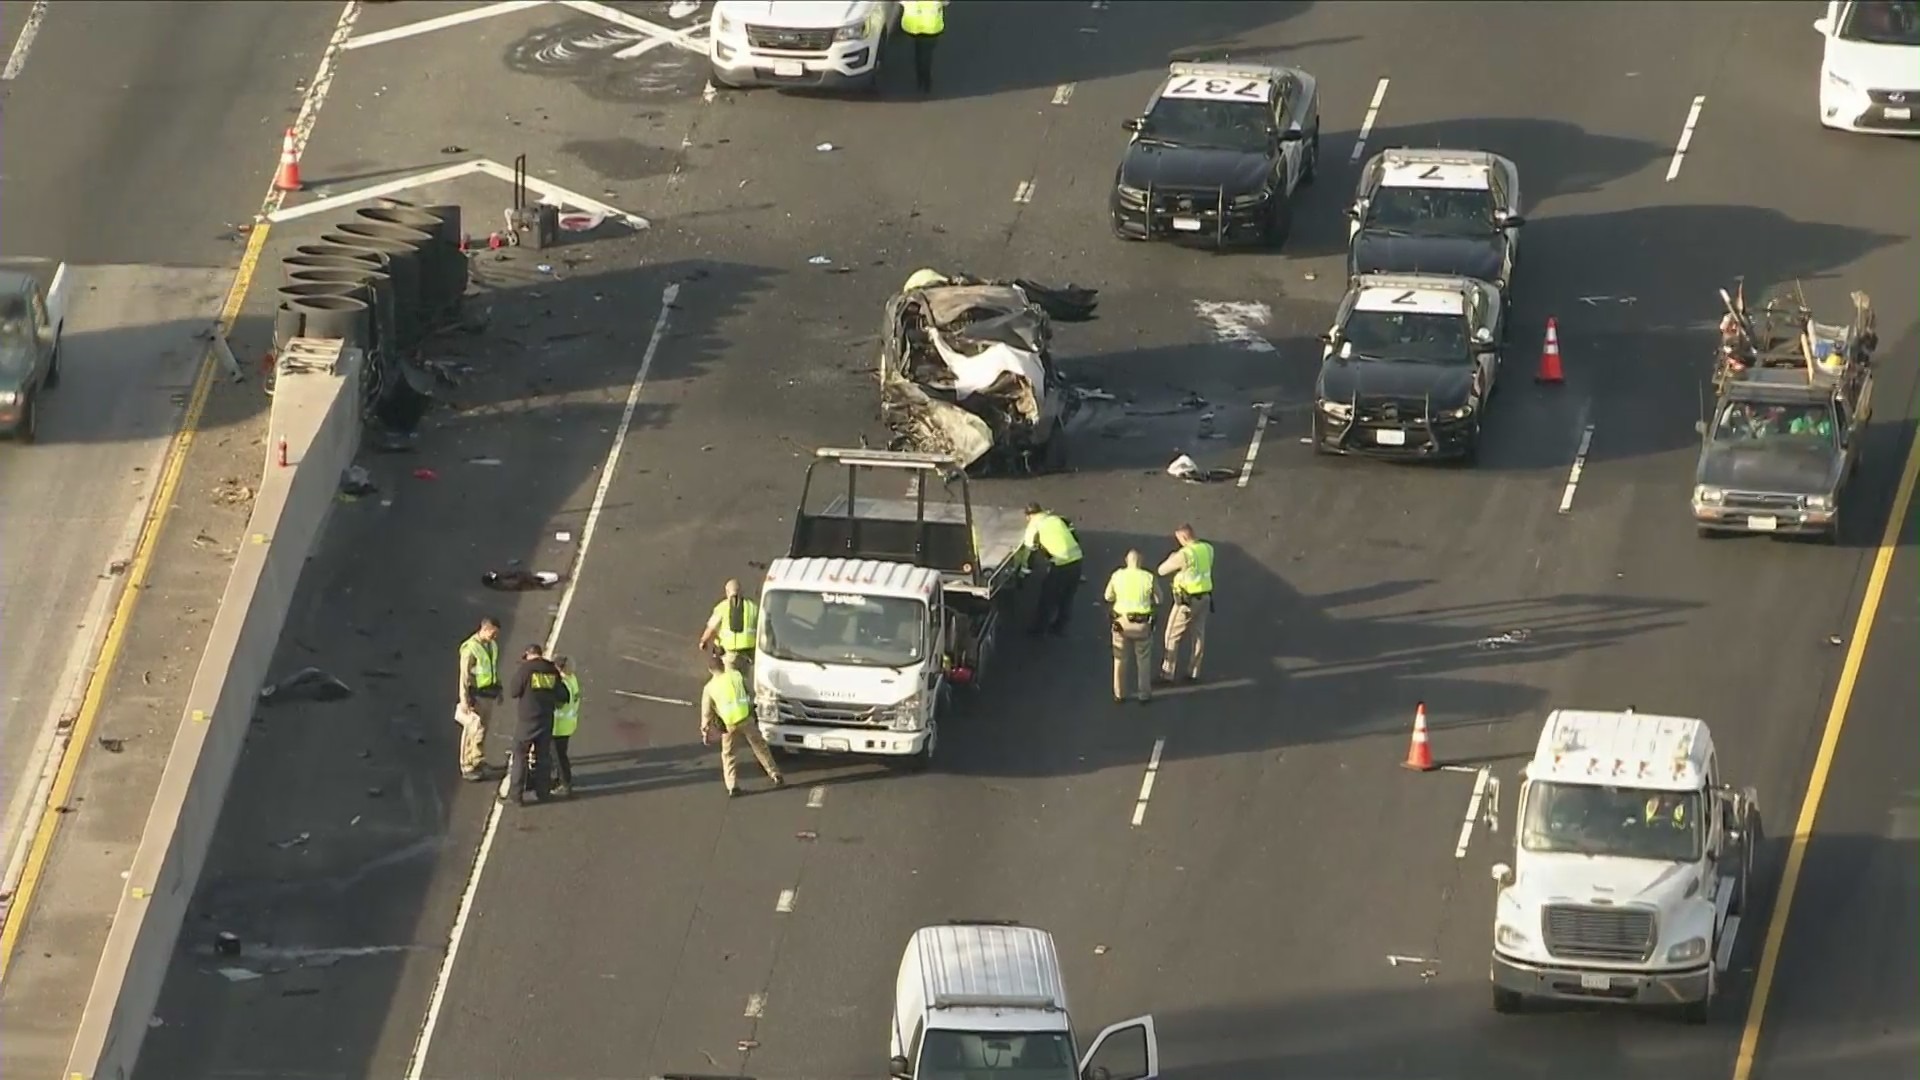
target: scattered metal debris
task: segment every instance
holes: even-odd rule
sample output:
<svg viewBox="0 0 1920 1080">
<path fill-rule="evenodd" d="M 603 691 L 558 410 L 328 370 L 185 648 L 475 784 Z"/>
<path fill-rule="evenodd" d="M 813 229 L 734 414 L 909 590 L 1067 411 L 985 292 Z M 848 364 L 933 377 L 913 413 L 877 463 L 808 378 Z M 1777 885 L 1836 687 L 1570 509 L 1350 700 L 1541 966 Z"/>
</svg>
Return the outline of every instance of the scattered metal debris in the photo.
<svg viewBox="0 0 1920 1080">
<path fill-rule="evenodd" d="M 1481 639 L 1475 647 L 1485 650 L 1495 650 L 1509 646 L 1523 644 L 1530 640 L 1530 630 L 1522 628 L 1508 631 Z"/>
<path fill-rule="evenodd" d="M 1221 468 L 1203 469 L 1187 454 L 1181 452 L 1169 465 L 1166 470 L 1167 474 L 1177 479 L 1191 483 L 1208 483 L 1231 479 L 1236 475 L 1234 470 Z"/>
<path fill-rule="evenodd" d="M 96 737 L 96 743 L 105 751 L 111 753 L 121 753 L 124 749 L 125 739 L 101 735 Z"/>
<path fill-rule="evenodd" d="M 311 839 L 311 832 L 302 832 L 295 836 L 281 841 L 270 841 L 271 846 L 281 850 L 285 850 L 306 845 Z"/>
<path fill-rule="evenodd" d="M 378 489 L 365 468 L 357 465 L 351 465 L 344 471 L 340 486 L 341 494 L 352 498 L 356 498 L 376 493 Z"/>
<path fill-rule="evenodd" d="M 500 591 L 526 591 L 551 588 L 565 580 L 564 575 L 549 571 L 530 572 L 518 570 L 489 571 L 482 575 L 482 585 Z"/>
<path fill-rule="evenodd" d="M 331 702 L 345 699 L 353 695 L 351 688 L 332 675 L 316 667 L 307 667 L 260 691 L 260 700 L 267 705 L 290 700 L 305 700 L 319 702 Z"/>
<path fill-rule="evenodd" d="M 808 259 L 809 265 L 822 266 L 831 265 L 832 259 L 823 255 L 816 255 Z"/>
</svg>

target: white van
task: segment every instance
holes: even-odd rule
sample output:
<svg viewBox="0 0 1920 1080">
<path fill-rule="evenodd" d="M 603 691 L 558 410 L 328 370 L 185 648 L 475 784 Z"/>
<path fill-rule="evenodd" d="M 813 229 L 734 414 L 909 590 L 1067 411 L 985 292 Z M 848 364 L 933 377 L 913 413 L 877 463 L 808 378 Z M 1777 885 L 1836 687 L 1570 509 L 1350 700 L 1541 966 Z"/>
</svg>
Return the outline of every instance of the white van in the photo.
<svg viewBox="0 0 1920 1080">
<path fill-rule="evenodd" d="M 898 1080 L 966 1080 L 985 1071 L 1016 1070 L 1021 1080 L 1154 1080 L 1158 1075 L 1158 1045 L 1151 1015 L 1112 1024 L 1097 1034 L 1082 1055 L 1075 1040 L 1056 945 L 1050 933 L 1009 922 L 952 921 L 918 930 L 908 944 L 898 974 L 891 1037 L 890 1075 Z"/>
<path fill-rule="evenodd" d="M 878 84 L 882 47 L 898 23 L 899 5 L 893 0 L 716 0 L 710 19 L 709 50 L 712 83 L 727 88 L 774 86 L 801 88 L 870 90 Z"/>
<path fill-rule="evenodd" d="M 1828 0 L 1827 13 L 1812 25 L 1825 38 L 1819 89 L 1820 121 L 1826 127 L 1860 132 L 1920 134 L 1920 120 L 1915 111 L 1920 105 L 1920 0 Z"/>
</svg>

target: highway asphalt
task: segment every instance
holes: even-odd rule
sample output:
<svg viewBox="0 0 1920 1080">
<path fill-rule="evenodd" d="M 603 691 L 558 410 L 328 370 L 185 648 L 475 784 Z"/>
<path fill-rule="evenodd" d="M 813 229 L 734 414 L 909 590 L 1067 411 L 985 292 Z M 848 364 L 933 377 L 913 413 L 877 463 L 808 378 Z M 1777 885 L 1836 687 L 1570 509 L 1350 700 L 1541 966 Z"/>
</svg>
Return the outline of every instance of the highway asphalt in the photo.
<svg viewBox="0 0 1920 1080">
<path fill-rule="evenodd" d="M 508 813 L 489 845 L 421 1076 L 465 1079 L 739 1073 L 767 1080 L 879 1077 L 898 954 L 913 928 L 949 918 L 1014 918 L 1058 934 L 1082 1031 L 1147 1011 L 1157 1016 L 1167 1077 L 1713 1077 L 1731 1069 L 1759 924 L 1713 1025 L 1569 1008 L 1496 1018 L 1485 988 L 1493 863 L 1506 834 L 1457 843 L 1474 777 L 1398 770 L 1415 702 L 1428 704 L 1438 755 L 1513 779 L 1549 707 L 1635 707 L 1709 717 L 1731 780 L 1758 787 L 1772 836 L 1791 827 L 1867 571 L 1913 423 L 1916 246 L 1907 210 L 1920 166 L 1912 144 L 1825 134 L 1812 119 L 1818 42 L 1797 7 L 1553 5 L 955 4 L 933 99 L 913 100 L 896 83 L 879 102 L 731 92 L 702 103 L 697 65 L 584 64 L 541 74 L 525 45 L 593 27 L 570 12 L 526 11 L 351 53 L 307 163 L 321 172 L 419 164 L 444 145 L 503 161 L 524 150 L 539 175 L 650 217 L 652 231 L 528 273 L 526 252 L 495 264 L 494 334 L 459 351 L 480 369 L 458 396 L 507 406 L 449 419 L 411 459 L 376 459 L 394 505 L 357 503 L 335 524 L 282 653 L 368 685 L 362 701 L 267 717 L 245 762 L 142 1068 L 144 1076 L 403 1076 L 469 875 L 491 792 L 453 783 L 444 686 L 452 648 L 481 610 L 506 610 L 512 644 L 543 635 L 557 596 L 495 597 L 473 579 L 508 560 L 554 568 L 580 533 L 618 410 L 670 281 L 680 285 L 560 638 L 587 686 L 575 802 Z M 791 790 L 726 803 L 689 709 L 626 695 L 692 699 L 700 682 L 688 644 L 720 583 L 780 555 L 807 450 L 876 434 L 868 371 L 882 301 L 919 265 L 1077 282 L 1102 289 L 1101 320 L 1057 334 L 1070 372 L 1126 401 L 1080 424 L 1072 476 L 979 484 L 977 502 L 1043 500 L 1075 518 L 1097 569 L 1135 545 L 1156 558 L 1182 519 L 1221 545 L 1224 588 L 1206 685 L 1136 710 L 1106 704 L 1106 647 L 1091 605 L 1067 642 L 1015 648 L 980 714 L 945 731 L 937 771 L 917 777 L 862 763 L 800 762 Z M 1408 468 L 1316 459 L 1299 442 L 1322 330 L 1336 301 L 1355 134 L 1381 79 L 1391 79 L 1367 145 L 1484 145 L 1520 162 L 1530 221 L 1508 380 L 1479 469 Z M 1868 288 L 1887 344 L 1859 519 L 1841 546 L 1695 539 L 1685 506 L 1717 287 L 1744 273 L 1751 291 L 1801 277 L 1823 311 Z M 1285 58 L 1322 79 L 1322 172 L 1286 253 L 1218 256 L 1113 241 L 1103 211 L 1123 120 L 1147 98 L 1170 49 L 1210 46 Z M 1861 684 L 1842 764 L 1848 805 L 1826 828 L 1888 835 L 1885 809 L 1911 793 L 1910 603 Z M 1788 1076 L 1833 1031 L 1806 984 L 1861 952 L 1783 962 L 1761 1077 Z M 1160 473 L 1177 448 L 1237 470 L 1261 400 L 1276 408 L 1249 485 L 1182 486 Z M 1847 917 L 1911 934 L 1893 891 L 1912 843 L 1852 857 L 1889 897 Z M 1911 1065 L 1912 1016 L 1855 1011 L 1866 1052 Z M 1569 383 L 1542 389 L 1527 379 L 1547 316 L 1558 317 Z M 268 977 L 228 982 L 206 939 L 233 926 Z M 1863 994 L 1913 981 L 1910 948 L 1879 974 L 1848 973 Z M 1667 178 L 1690 103 L 1707 98 L 1678 176 Z M 1186 394 L 1208 398 L 1225 439 L 1201 439 Z M 1569 513 L 1559 508 L 1586 425 L 1593 443 Z M 1225 340 L 1219 322 L 1260 306 L 1253 342 Z M 1145 815 L 1130 824 L 1156 742 L 1164 752 Z M 1794 925 L 1842 902 L 1808 884 Z M 1909 561 L 1887 590 L 1890 605 L 1913 596 Z M 460 192 L 471 214 L 501 193 Z"/>
<path fill-rule="evenodd" d="M 0 641 L 0 801 L 8 853 L 23 832 L 51 724 L 84 682 L 86 660 L 102 629 L 117 581 L 110 565 L 126 556 L 206 343 L 204 333 L 218 312 L 245 237 L 227 224 L 251 218 L 273 162 L 275 139 L 303 51 L 325 41 L 325 14 L 306 6 L 283 12 L 199 3 L 75 3 L 49 7 L 4 85 L 5 171 L 0 207 L 0 256 L 70 264 L 70 310 L 63 331 L 62 384 L 43 403 L 38 446 L 0 445 Z M 10 5 L 4 47 L 14 50 L 31 5 Z"/>
</svg>

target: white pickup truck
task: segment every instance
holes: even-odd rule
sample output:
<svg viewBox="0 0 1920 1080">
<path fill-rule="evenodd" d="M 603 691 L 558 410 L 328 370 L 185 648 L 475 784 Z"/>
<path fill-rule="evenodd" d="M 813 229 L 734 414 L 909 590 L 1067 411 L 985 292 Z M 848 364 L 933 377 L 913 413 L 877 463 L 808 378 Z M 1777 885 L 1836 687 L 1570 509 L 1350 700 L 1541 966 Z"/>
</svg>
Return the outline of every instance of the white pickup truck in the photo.
<svg viewBox="0 0 1920 1080">
<path fill-rule="evenodd" d="M 1518 797 L 1514 863 L 1491 867 L 1498 888 L 1491 967 L 1493 1007 L 1500 1013 L 1516 1013 L 1530 997 L 1678 1007 L 1690 1022 L 1704 1023 L 1729 965 L 1749 899 L 1760 816 L 1755 791 L 1725 786 L 1709 726 L 1701 720 L 1628 711 L 1555 710 L 1546 720 Z"/>
<path fill-rule="evenodd" d="M 70 278 L 66 265 L 10 259 L 0 266 L 0 437 L 9 437 L 19 443 L 33 443 L 38 437 L 38 407 L 41 393 L 57 384 L 60 377 L 60 350 L 67 305 L 67 286 Z"/>
</svg>

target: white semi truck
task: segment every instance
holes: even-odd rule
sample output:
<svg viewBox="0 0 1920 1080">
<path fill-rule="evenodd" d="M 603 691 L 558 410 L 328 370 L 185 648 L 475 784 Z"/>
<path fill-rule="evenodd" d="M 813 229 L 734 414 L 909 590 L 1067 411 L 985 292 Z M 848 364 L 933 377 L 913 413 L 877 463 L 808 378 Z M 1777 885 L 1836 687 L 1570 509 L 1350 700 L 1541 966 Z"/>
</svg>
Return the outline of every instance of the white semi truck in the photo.
<svg viewBox="0 0 1920 1080">
<path fill-rule="evenodd" d="M 1678 1008 L 1690 1022 L 1705 1022 L 1729 965 L 1750 894 L 1760 814 L 1755 791 L 1725 785 L 1709 727 L 1699 720 L 1629 711 L 1556 710 L 1547 718 L 1517 797 L 1514 862 L 1491 867 L 1498 888 L 1491 967 L 1493 1007 L 1500 1013 L 1517 1013 L 1528 999 L 1580 1000 Z"/>
<path fill-rule="evenodd" d="M 820 448 L 807 470 L 789 553 L 770 564 L 763 584 L 754 668 L 756 715 L 761 731 L 774 751 L 875 755 L 928 764 L 937 750 L 939 727 L 957 692 L 977 691 L 1010 608 L 1025 529 L 1023 512 L 973 505 L 960 461 L 946 455 Z M 816 472 L 824 467 L 841 482 L 823 507 L 812 509 Z M 910 492 L 893 498 L 866 492 Z"/>
</svg>

